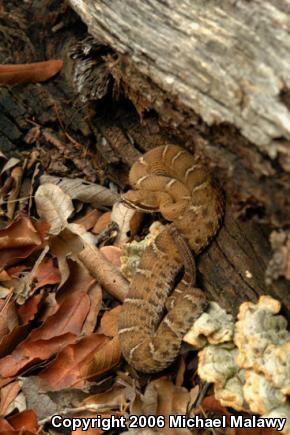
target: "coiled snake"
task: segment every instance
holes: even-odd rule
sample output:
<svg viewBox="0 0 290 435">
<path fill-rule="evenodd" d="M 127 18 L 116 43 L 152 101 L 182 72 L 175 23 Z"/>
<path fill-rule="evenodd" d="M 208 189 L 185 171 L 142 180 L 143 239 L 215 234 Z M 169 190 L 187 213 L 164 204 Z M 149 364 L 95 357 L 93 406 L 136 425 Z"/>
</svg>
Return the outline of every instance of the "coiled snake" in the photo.
<svg viewBox="0 0 290 435">
<path fill-rule="evenodd" d="M 168 144 L 149 151 L 132 166 L 129 176 L 130 185 L 135 189 L 123 195 L 123 201 L 132 207 L 149 212 L 159 211 L 165 219 L 171 222 L 144 251 L 129 290 L 129 294 L 122 307 L 119 319 L 119 334 L 122 353 L 127 361 L 137 370 L 150 373 L 160 371 L 169 365 L 178 354 L 183 336 L 207 307 L 206 297 L 200 289 L 194 287 L 193 279 L 187 268 L 189 260 L 184 247 L 187 243 L 192 251 L 197 254 L 208 245 L 209 241 L 218 231 L 223 213 L 223 195 L 213 179 L 207 167 L 198 159 L 177 145 Z M 185 264 L 185 273 L 176 288 L 172 291 L 176 277 Z"/>
</svg>

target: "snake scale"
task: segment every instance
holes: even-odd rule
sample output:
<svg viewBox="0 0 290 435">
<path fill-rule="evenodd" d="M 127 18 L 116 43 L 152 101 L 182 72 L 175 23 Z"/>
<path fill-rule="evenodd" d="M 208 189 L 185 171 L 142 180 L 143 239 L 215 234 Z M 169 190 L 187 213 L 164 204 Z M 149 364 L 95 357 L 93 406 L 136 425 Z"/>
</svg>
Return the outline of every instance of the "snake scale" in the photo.
<svg viewBox="0 0 290 435">
<path fill-rule="evenodd" d="M 185 240 L 194 254 L 198 254 L 209 242 L 219 229 L 224 207 L 223 195 L 206 166 L 198 158 L 176 145 L 169 144 L 152 149 L 146 153 L 131 167 L 129 181 L 134 190 L 129 191 L 123 195 L 122 199 L 128 206 L 148 212 L 160 212 L 170 223 L 165 228 L 145 250 L 139 264 L 130 286 L 128 296 L 125 300 L 119 318 L 119 335 L 122 353 L 126 360 L 138 371 L 150 373 L 157 372 L 167 367 L 178 355 L 182 339 L 192 324 L 207 308 L 207 301 L 203 292 L 194 286 L 193 280 L 186 268 L 181 280 L 172 292 L 177 275 L 181 272 L 186 262 L 178 240 Z"/>
</svg>

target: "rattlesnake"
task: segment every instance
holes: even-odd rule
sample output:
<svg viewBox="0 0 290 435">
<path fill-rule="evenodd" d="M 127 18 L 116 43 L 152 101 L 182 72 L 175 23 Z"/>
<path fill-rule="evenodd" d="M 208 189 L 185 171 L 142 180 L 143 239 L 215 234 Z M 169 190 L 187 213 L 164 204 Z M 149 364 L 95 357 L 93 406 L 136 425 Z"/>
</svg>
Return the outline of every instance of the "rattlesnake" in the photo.
<svg viewBox="0 0 290 435">
<path fill-rule="evenodd" d="M 223 212 L 223 196 L 212 177 L 207 167 L 198 159 L 177 145 L 168 144 L 149 151 L 132 166 L 129 176 L 130 185 L 135 189 L 123 195 L 123 201 L 132 207 L 149 212 L 159 211 L 170 223 L 144 251 L 130 287 L 128 296 L 123 305 L 119 319 L 119 335 L 122 353 L 125 358 L 136 370 L 149 373 L 160 371 L 169 365 L 177 356 L 184 335 L 193 323 L 207 307 L 206 297 L 200 289 L 194 287 L 194 283 L 186 266 L 184 275 L 174 291 L 172 297 L 168 298 L 177 275 L 187 261 L 182 253 L 181 239 L 186 241 L 196 255 L 206 246 L 218 230 Z"/>
</svg>

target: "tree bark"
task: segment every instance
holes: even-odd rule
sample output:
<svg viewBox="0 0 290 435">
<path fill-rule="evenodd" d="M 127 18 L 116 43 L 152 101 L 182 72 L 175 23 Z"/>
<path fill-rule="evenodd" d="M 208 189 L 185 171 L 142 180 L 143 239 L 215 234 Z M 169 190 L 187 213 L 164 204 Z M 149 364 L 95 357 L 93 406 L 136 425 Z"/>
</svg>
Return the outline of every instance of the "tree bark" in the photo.
<svg viewBox="0 0 290 435">
<path fill-rule="evenodd" d="M 210 156 L 224 178 L 229 197 L 239 211 L 254 214 L 277 227 L 290 225 L 290 53 L 290 6 L 288 0 L 228 0 L 221 2 L 210 0 L 113 0 L 69 0 L 71 5 L 87 25 L 91 34 L 97 39 L 113 48 L 119 57 L 108 60 L 110 71 L 141 114 L 153 108 L 159 114 L 160 122 L 184 139 L 188 148 L 195 147 Z"/>
</svg>

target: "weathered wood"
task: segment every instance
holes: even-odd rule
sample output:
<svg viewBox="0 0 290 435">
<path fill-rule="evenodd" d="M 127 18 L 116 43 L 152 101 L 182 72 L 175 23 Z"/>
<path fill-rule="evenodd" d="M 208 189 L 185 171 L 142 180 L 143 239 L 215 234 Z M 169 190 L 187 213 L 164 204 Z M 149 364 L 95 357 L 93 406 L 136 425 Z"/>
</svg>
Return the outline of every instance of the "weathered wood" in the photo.
<svg viewBox="0 0 290 435">
<path fill-rule="evenodd" d="M 231 194 L 231 198 L 241 209 L 252 208 L 276 226 L 290 224 L 290 121 L 289 100 L 290 78 L 290 6 L 288 0 L 246 0 L 217 2 L 212 0 L 113 0 L 69 0 L 72 6 L 88 26 L 90 34 L 110 46 L 119 54 L 119 59 L 107 63 L 112 73 L 141 113 L 148 109 L 157 111 L 164 125 L 184 132 L 184 136 L 200 144 L 224 172 Z M 265 184 L 260 183 L 262 177 Z"/>
<path fill-rule="evenodd" d="M 230 312 L 236 314 L 240 304 L 246 300 L 257 302 L 260 295 L 269 294 L 278 300 L 282 301 L 289 315 L 290 311 L 289 285 L 284 281 L 275 281 L 270 285 L 266 287 L 265 280 L 265 276 L 266 268 L 271 257 L 271 250 L 270 245 L 267 239 L 268 235 L 261 226 L 249 221 L 245 222 L 235 219 L 231 210 L 227 206 L 224 223 L 217 237 L 212 242 L 209 248 L 198 258 L 199 283 L 206 292 L 209 300 L 214 300 Z"/>
</svg>

